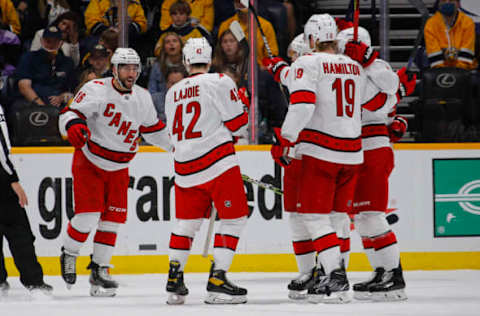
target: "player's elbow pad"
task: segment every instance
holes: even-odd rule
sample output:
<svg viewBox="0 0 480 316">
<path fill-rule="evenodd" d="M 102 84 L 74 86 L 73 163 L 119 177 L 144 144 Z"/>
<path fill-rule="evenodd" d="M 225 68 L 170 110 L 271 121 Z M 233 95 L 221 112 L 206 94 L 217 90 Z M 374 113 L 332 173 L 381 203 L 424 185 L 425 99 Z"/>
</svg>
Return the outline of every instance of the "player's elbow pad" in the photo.
<svg viewBox="0 0 480 316">
<path fill-rule="evenodd" d="M 244 131 L 247 127 L 248 123 L 248 116 L 247 112 L 244 111 L 243 113 L 229 120 L 224 122 L 224 124 L 230 131 L 234 136 L 239 136 L 243 135 Z"/>
<path fill-rule="evenodd" d="M 289 106 L 288 112 L 284 122 L 282 126 L 282 136 L 292 142 L 296 142 L 301 129 L 302 131 L 310 120 L 313 114 L 315 109 L 315 105 L 310 103 L 297 103 Z"/>
</svg>

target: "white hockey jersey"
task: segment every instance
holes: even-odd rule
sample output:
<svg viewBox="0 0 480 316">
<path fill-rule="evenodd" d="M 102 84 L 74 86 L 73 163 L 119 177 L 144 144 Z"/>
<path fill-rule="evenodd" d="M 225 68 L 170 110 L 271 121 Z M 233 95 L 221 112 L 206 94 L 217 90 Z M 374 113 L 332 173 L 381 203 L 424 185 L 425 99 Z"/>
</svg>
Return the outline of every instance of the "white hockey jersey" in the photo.
<svg viewBox="0 0 480 316">
<path fill-rule="evenodd" d="M 363 162 L 363 156 L 361 140 L 361 106 L 367 77 L 363 68 L 356 62 L 346 56 L 326 53 L 314 53 L 299 58 L 292 64 L 288 76 L 288 82 L 290 93 L 290 103 L 287 115 L 282 127 L 282 136 L 291 141 L 299 143 L 295 147 L 296 155 L 308 155 L 320 159 L 336 163 L 353 164 L 359 164 Z"/>
<path fill-rule="evenodd" d="M 63 110 L 59 117 L 59 128 L 62 135 L 67 136 L 66 130 L 69 123 L 75 119 L 85 120 L 91 132 L 91 136 L 82 150 L 88 160 L 100 168 L 111 171 L 126 168 L 135 155 L 138 149 L 138 141 L 141 135 L 150 143 L 169 150 L 171 146 L 165 124 L 158 119 L 150 93 L 142 87 L 135 85 L 130 93 L 119 92 L 113 85 L 113 77 L 91 80 L 84 85 L 74 98 L 70 105 Z"/>
<path fill-rule="evenodd" d="M 175 179 L 176 184 L 182 187 L 189 187 L 201 184 L 209 181 L 238 164 L 232 139 L 232 135 L 239 136 L 243 134 L 248 122 L 248 117 L 238 96 L 237 87 L 231 78 L 223 74 L 213 73 L 209 74 L 196 74 L 184 79 L 177 83 L 168 90 L 165 103 L 165 111 L 167 119 L 167 127 L 175 149 L 174 153 Z"/>
<path fill-rule="evenodd" d="M 387 126 L 391 123 L 395 114 L 395 109 L 398 99 L 396 95 L 399 85 L 399 80 L 398 76 L 392 69 L 388 63 L 380 59 L 376 59 L 369 67 L 365 69 L 368 78 L 368 82 L 365 93 L 365 97 L 366 101 L 362 110 L 362 144 L 363 150 L 371 150 L 383 147 L 390 147 L 391 145 Z"/>
</svg>

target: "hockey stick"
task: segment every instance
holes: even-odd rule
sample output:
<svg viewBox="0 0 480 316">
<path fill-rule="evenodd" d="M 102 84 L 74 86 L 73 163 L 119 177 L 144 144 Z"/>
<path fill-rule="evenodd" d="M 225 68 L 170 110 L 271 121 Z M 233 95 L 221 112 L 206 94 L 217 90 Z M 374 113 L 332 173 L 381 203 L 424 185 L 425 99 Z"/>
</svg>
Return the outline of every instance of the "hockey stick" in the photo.
<svg viewBox="0 0 480 316">
<path fill-rule="evenodd" d="M 265 47 L 267 51 L 267 54 L 269 58 L 273 58 L 273 55 L 269 44 L 263 29 L 260 22 L 258 15 L 255 8 L 250 2 L 249 0 L 241 0 L 241 3 L 245 6 L 251 11 L 254 16 L 259 30 L 261 34 L 262 40 L 264 43 Z M 281 91 L 284 97 L 287 102 L 287 104 L 289 103 L 289 99 L 288 99 L 283 87 L 281 83 L 278 83 Z"/>
<path fill-rule="evenodd" d="M 256 185 L 264 189 L 270 190 L 279 195 L 283 195 L 283 190 L 271 184 L 266 183 L 249 177 L 248 175 L 242 174 L 242 180 Z"/>
<path fill-rule="evenodd" d="M 359 0 L 353 0 L 354 2 L 354 19 L 353 17 L 354 30 L 353 41 L 357 42 L 358 40 L 358 36 L 359 18 L 359 13 L 360 9 Z"/>
<path fill-rule="evenodd" d="M 212 205 L 212 210 L 210 215 L 209 224 L 206 237 L 202 254 L 202 258 L 203 257 L 207 258 L 211 239 L 212 239 L 213 231 L 215 222 L 217 215 L 217 211 L 214 205 Z"/>
<path fill-rule="evenodd" d="M 422 14 L 422 21 L 420 29 L 414 44 L 414 47 L 409 57 L 407 66 L 406 71 L 408 73 L 411 67 L 419 49 L 424 35 L 424 28 L 429 16 L 429 12 L 424 3 L 422 0 L 409 0 L 409 1 L 412 5 L 416 6 L 417 10 Z"/>
</svg>

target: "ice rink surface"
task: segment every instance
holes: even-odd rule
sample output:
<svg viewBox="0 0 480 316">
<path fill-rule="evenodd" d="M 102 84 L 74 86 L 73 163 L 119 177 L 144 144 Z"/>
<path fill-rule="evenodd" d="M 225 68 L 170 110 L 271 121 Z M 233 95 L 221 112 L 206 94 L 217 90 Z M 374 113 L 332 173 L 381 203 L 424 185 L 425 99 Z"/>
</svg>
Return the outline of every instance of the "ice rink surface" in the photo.
<svg viewBox="0 0 480 316">
<path fill-rule="evenodd" d="M 60 277 L 45 276 L 45 281 L 55 287 L 52 298 L 33 298 L 29 296 L 17 278 L 8 278 L 11 288 L 8 297 L 0 297 L 0 316 L 7 316 L 112 316 L 189 315 L 204 316 L 266 315 L 270 316 L 287 315 L 331 315 L 366 316 L 389 315 L 449 316 L 480 315 L 480 271 L 464 270 L 454 271 L 405 271 L 408 300 L 403 302 L 379 303 L 356 301 L 341 305 L 311 304 L 307 302 L 295 302 L 288 299 L 286 285 L 297 274 L 291 273 L 229 273 L 229 279 L 248 289 L 248 303 L 241 305 L 207 305 L 203 303 L 207 273 L 190 273 L 185 275 L 186 284 L 190 291 L 186 304 L 182 306 L 169 306 L 165 304 L 166 298 L 165 288 L 166 274 L 132 275 L 113 275 L 121 283 L 116 297 L 110 298 L 89 297 L 88 276 L 81 275 L 72 290 L 68 291 Z M 365 272 L 348 272 L 351 284 L 368 278 L 370 274 Z"/>
</svg>

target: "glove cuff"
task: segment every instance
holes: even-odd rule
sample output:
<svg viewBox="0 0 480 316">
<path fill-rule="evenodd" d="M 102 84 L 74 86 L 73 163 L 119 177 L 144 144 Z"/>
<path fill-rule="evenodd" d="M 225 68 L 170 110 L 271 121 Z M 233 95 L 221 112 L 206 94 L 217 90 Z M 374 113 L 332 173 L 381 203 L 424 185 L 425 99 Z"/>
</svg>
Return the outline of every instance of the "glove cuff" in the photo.
<svg viewBox="0 0 480 316">
<path fill-rule="evenodd" d="M 65 130 L 66 128 L 67 132 L 72 126 L 77 125 L 85 125 L 83 126 L 87 127 L 86 121 L 82 119 L 78 118 L 76 118 L 71 120 L 66 124 Z"/>
</svg>

